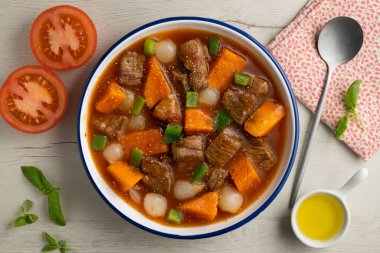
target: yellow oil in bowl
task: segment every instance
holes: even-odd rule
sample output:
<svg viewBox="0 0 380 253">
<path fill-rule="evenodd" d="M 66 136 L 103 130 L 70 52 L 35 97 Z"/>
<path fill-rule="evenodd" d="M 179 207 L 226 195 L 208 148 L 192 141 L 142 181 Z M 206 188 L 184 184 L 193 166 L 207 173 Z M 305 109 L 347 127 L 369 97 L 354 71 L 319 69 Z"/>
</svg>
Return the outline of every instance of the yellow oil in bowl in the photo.
<svg viewBox="0 0 380 253">
<path fill-rule="evenodd" d="M 300 205 L 296 216 L 296 220 L 299 228 L 304 235 L 312 239 L 320 241 L 326 241 L 335 237 L 342 230 L 345 221 L 345 217 L 344 210 L 341 203 L 337 199 L 332 196 L 323 193 L 313 195 L 303 201 Z"/>
</svg>

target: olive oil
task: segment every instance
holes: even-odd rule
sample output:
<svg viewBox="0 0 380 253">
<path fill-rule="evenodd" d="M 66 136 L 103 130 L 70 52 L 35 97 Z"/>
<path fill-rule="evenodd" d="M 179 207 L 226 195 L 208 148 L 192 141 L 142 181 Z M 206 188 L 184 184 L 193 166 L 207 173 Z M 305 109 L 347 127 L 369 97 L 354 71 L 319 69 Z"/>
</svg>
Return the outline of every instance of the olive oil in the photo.
<svg viewBox="0 0 380 253">
<path fill-rule="evenodd" d="M 299 208 L 296 216 L 298 225 L 302 233 L 306 236 L 312 239 L 320 241 L 325 241 L 331 239 L 337 235 L 342 230 L 344 223 L 345 216 L 342 205 L 338 200 L 333 197 L 326 194 L 317 194 L 309 197 L 302 202 Z"/>
</svg>

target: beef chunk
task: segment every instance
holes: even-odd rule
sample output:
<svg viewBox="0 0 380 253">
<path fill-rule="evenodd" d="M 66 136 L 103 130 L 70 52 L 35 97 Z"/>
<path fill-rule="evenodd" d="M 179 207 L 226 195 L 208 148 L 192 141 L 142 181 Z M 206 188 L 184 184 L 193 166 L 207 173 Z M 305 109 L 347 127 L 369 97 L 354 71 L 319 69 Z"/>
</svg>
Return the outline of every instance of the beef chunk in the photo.
<svg viewBox="0 0 380 253">
<path fill-rule="evenodd" d="M 144 55 L 139 55 L 139 54 L 135 52 L 128 51 L 122 55 L 120 60 L 119 67 L 119 83 L 122 85 L 140 85 L 143 74 L 144 65 L 145 57 Z"/>
<path fill-rule="evenodd" d="M 257 76 L 256 76 L 252 78 L 252 80 L 251 84 L 248 85 L 247 89 L 252 93 L 257 96 L 257 97 L 266 95 L 269 91 L 270 90 L 270 86 L 269 82 L 262 78 Z"/>
<path fill-rule="evenodd" d="M 180 122 L 182 119 L 182 117 L 177 98 L 173 93 L 166 98 L 161 101 L 155 108 L 152 115 L 157 118 L 163 121 L 170 122 Z"/>
<path fill-rule="evenodd" d="M 108 137 L 112 139 L 117 138 L 124 134 L 127 126 L 128 120 L 126 116 L 111 114 L 105 114 L 103 115 L 96 115 L 92 118 L 91 123 L 91 124 L 94 128 L 108 136 Z"/>
<path fill-rule="evenodd" d="M 254 111 L 256 106 L 257 101 L 257 97 L 252 93 L 242 89 L 234 88 L 230 88 L 225 92 L 223 96 L 222 103 L 224 107 L 232 118 L 235 119 L 233 120 L 241 126 Z"/>
<path fill-rule="evenodd" d="M 165 158 L 162 162 L 158 159 L 153 157 L 144 157 L 142 160 L 142 170 L 145 175 L 142 180 L 148 187 L 151 191 L 165 195 L 170 192 L 173 184 L 173 177 L 172 168 Z"/>
<path fill-rule="evenodd" d="M 267 144 L 263 138 L 258 138 L 252 137 L 248 139 L 249 143 L 249 146 L 248 144 L 247 151 L 248 153 L 251 157 L 258 168 L 259 169 L 266 171 L 270 170 L 276 163 L 277 162 L 273 151 L 269 145 Z"/>
<path fill-rule="evenodd" d="M 199 90 L 208 87 L 207 77 L 209 69 L 209 62 L 211 58 L 206 47 L 197 39 L 193 39 L 182 44 L 179 48 L 179 52 L 178 56 L 180 60 L 184 63 L 185 68 L 189 71 L 189 83 L 190 87 L 194 90 Z"/>
<path fill-rule="evenodd" d="M 243 143 L 243 139 L 236 133 L 236 131 L 229 127 L 228 127 L 218 134 L 218 135 L 211 143 L 207 148 L 205 153 L 208 161 L 214 166 L 218 166 L 222 167 L 230 160 L 241 147 Z"/>
<path fill-rule="evenodd" d="M 242 125 L 254 111 L 256 107 L 257 102 L 260 97 L 265 95 L 269 92 L 270 84 L 265 80 L 257 76 L 252 78 L 252 82 L 246 87 L 242 88 L 233 87 L 227 90 L 223 95 L 222 104 L 234 121 L 240 125 Z"/>
<path fill-rule="evenodd" d="M 173 81 L 178 82 L 180 83 L 183 88 L 184 92 L 185 91 L 189 89 L 189 79 L 188 72 L 185 68 L 184 66 L 180 66 L 183 64 L 178 64 L 176 68 L 171 71 Z"/>
<path fill-rule="evenodd" d="M 198 167 L 200 163 L 204 161 L 204 139 L 202 136 L 194 135 L 192 136 L 188 136 L 173 144 L 172 143 L 172 148 L 173 160 L 176 161 L 179 170 L 191 171 Z"/>
<path fill-rule="evenodd" d="M 207 182 L 208 188 L 212 191 L 220 190 L 225 184 L 227 176 L 229 174 L 227 170 L 222 168 L 217 168 L 212 170 L 209 178 Z"/>
</svg>

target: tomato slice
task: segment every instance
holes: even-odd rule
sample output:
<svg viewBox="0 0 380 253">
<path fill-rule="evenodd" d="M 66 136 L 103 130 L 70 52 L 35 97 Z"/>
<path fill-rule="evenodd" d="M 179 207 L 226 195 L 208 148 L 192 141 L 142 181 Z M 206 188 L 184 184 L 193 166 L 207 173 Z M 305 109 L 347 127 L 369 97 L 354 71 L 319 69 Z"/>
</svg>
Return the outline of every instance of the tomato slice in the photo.
<svg viewBox="0 0 380 253">
<path fill-rule="evenodd" d="M 62 117 L 67 108 L 68 98 L 64 84 L 56 74 L 46 68 L 39 66 L 26 66 L 13 71 L 0 89 L 0 109 L 3 119 L 13 127 L 21 131 L 28 133 L 38 133 L 46 131 L 50 129 L 56 125 Z"/>
<path fill-rule="evenodd" d="M 81 10 L 75 7 L 67 5 L 61 5 L 46 10 L 40 14 L 32 24 L 30 35 L 30 43 L 34 55 L 40 64 L 49 68 L 57 70 L 68 70 L 80 67 L 90 59 L 94 53 L 97 45 L 97 33 L 94 24 L 88 15 Z"/>
</svg>

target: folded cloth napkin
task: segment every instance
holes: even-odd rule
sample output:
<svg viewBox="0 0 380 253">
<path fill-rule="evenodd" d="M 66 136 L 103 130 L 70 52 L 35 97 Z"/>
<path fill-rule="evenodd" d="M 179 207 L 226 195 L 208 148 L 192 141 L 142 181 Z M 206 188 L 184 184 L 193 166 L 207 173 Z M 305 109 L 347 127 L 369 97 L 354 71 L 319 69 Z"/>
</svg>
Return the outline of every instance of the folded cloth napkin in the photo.
<svg viewBox="0 0 380 253">
<path fill-rule="evenodd" d="M 327 68 L 325 63 L 319 56 L 315 42 L 316 36 L 324 25 L 331 19 L 338 16 L 348 16 L 353 18 L 361 24 L 364 34 L 364 42 L 360 52 L 352 61 L 335 69 L 328 92 L 322 119 L 334 132 L 339 121 L 345 114 L 344 96 L 349 86 L 354 80 L 359 79 L 363 81 L 361 85 L 357 109 L 366 127 L 364 132 L 357 120 L 351 120 L 344 136 L 344 142 L 366 162 L 380 148 L 380 0 L 311 0 L 306 5 L 289 25 L 267 46 L 281 64 L 291 83 L 294 92 L 298 99 L 314 113 L 324 84 Z"/>
</svg>

